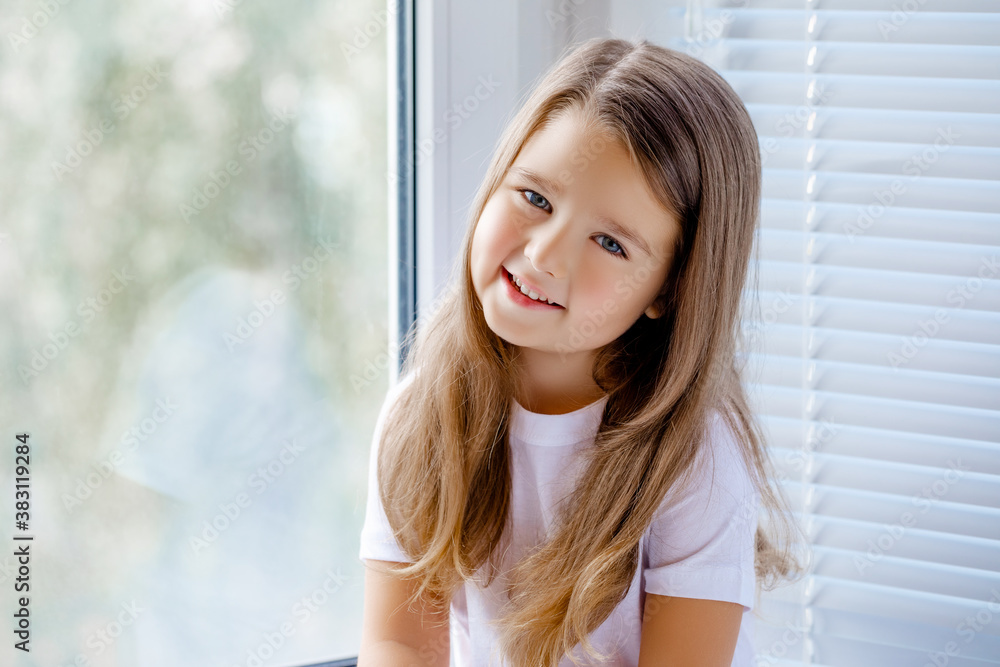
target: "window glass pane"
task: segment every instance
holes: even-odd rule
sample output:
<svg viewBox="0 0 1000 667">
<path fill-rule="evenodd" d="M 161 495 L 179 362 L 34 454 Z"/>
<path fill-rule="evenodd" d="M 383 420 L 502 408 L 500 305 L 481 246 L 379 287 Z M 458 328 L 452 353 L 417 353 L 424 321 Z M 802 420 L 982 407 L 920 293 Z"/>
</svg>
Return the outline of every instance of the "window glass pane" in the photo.
<svg viewBox="0 0 1000 667">
<path fill-rule="evenodd" d="M 290 665 L 357 654 L 364 568 L 357 558 L 371 431 L 388 383 L 387 330 L 386 40 L 392 15 L 377 1 L 280 3 L 234 0 L 75 3 L 33 0 L 8 2 L 3 13 L 4 51 L 0 61 L 0 279 L 4 446 L 0 470 L 3 528 L 0 609 L 9 622 L 17 611 L 15 544 L 30 548 L 30 654 L 4 647 L 13 665 Z M 14 437 L 30 433 L 30 508 L 24 531 L 15 525 Z"/>
</svg>

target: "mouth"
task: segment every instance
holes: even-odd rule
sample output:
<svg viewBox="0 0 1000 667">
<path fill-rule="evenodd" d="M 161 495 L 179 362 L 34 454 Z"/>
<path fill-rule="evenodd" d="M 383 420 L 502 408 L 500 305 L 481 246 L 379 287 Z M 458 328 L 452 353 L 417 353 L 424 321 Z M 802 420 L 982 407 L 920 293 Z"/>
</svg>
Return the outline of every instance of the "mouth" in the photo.
<svg viewBox="0 0 1000 667">
<path fill-rule="evenodd" d="M 530 304 L 548 308 L 563 309 L 563 306 L 553 301 L 518 284 L 521 280 L 502 267 L 508 283 L 517 297 Z"/>
</svg>

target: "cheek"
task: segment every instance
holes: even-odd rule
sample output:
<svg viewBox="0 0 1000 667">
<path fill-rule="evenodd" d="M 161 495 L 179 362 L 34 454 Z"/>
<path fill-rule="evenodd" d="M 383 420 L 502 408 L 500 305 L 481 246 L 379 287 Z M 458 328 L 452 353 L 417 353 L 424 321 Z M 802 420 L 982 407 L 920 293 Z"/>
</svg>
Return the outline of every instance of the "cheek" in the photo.
<svg viewBox="0 0 1000 667">
<path fill-rule="evenodd" d="M 609 300 L 618 313 L 623 308 L 628 308 L 630 300 L 634 298 L 634 291 L 628 287 L 623 278 L 624 272 L 618 267 L 605 261 L 598 263 L 592 263 L 588 269 L 582 273 L 581 278 L 584 282 L 581 286 L 591 303 L 606 310 Z"/>
<path fill-rule="evenodd" d="M 634 264 L 630 264 L 630 269 L 624 269 L 605 266 L 600 269 L 587 272 L 585 288 L 591 308 L 596 308 L 615 318 L 631 322 L 641 314 L 652 299 L 662 281 L 657 282 L 657 276 L 647 272 L 635 271 Z"/>
<path fill-rule="evenodd" d="M 586 273 L 586 284 L 583 286 L 590 302 L 594 305 L 606 310 L 609 302 L 613 303 L 612 307 L 619 310 L 626 305 L 627 295 L 615 291 L 615 286 L 620 276 L 617 272 L 611 273 L 591 270 Z"/>
<path fill-rule="evenodd" d="M 516 217 L 508 208 L 491 200 L 484 209 L 476 228 L 473 240 L 473 258 L 481 261 L 502 262 L 510 252 L 517 245 L 518 235 L 517 231 L 518 227 Z"/>
</svg>

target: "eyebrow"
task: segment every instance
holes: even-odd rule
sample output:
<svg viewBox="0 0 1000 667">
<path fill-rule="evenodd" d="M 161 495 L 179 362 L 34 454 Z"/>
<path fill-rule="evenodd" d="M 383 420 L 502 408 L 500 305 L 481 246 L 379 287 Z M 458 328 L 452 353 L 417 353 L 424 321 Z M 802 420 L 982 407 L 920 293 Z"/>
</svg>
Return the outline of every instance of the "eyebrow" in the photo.
<svg viewBox="0 0 1000 667">
<path fill-rule="evenodd" d="M 647 243 L 638 234 L 611 218 L 604 216 L 599 216 L 598 222 L 606 226 L 614 233 L 630 241 L 648 255 L 652 256 L 653 254 Z M 545 190 L 560 195 L 563 191 L 561 184 L 527 168 L 521 167 L 515 167 L 510 170 L 517 175 L 535 183 Z"/>
<path fill-rule="evenodd" d="M 521 167 L 515 167 L 510 170 L 520 176 L 535 183 L 548 191 L 558 194 L 562 194 L 563 190 L 561 184 L 527 168 Z"/>
<path fill-rule="evenodd" d="M 610 228 L 612 232 L 632 242 L 648 255 L 652 256 L 653 254 L 645 241 L 631 230 L 625 227 L 614 220 L 605 216 L 601 216 L 598 221 Z"/>
</svg>

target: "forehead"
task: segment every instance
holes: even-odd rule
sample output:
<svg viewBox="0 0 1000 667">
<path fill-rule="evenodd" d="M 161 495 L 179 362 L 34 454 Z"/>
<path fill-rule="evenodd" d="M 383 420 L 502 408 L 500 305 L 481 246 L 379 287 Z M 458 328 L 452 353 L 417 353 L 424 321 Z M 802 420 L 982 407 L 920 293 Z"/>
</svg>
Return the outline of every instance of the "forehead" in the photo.
<svg viewBox="0 0 1000 667">
<path fill-rule="evenodd" d="M 534 185 L 552 204 L 553 208 L 569 208 L 575 216 L 584 216 L 595 222 L 608 223 L 620 233 L 623 228 L 645 241 L 655 257 L 668 254 L 681 227 L 674 213 L 663 205 L 650 190 L 641 170 L 634 162 L 628 149 L 611 133 L 590 120 L 579 110 L 570 110 L 554 117 L 529 138 L 508 171 L 507 179 Z"/>
</svg>

